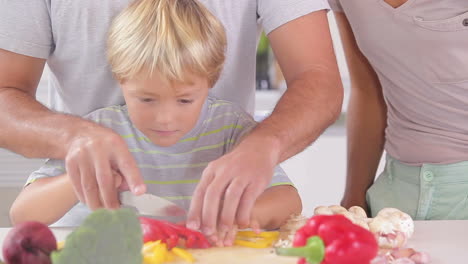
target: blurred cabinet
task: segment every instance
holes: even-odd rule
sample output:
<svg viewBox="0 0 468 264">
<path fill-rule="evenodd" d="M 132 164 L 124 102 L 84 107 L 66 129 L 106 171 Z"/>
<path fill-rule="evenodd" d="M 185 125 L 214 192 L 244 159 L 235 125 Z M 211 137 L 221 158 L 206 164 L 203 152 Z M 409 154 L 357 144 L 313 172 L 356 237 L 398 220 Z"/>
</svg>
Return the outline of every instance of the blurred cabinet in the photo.
<svg viewBox="0 0 468 264">
<path fill-rule="evenodd" d="M 257 51 L 256 78 L 256 89 L 264 91 L 267 90 L 276 90 L 280 89 L 285 86 L 284 79 L 278 64 L 276 60 L 270 45 L 268 38 L 262 33 L 259 43 Z"/>
<path fill-rule="evenodd" d="M 263 113 L 265 112 L 272 111 L 276 103 L 286 89 L 286 84 L 280 68 L 276 60 L 267 37 L 263 33 L 259 42 L 257 53 L 256 77 L 257 99 L 256 110 Z M 342 112 L 345 113 L 347 108 L 350 92 L 350 81 L 348 69 L 339 33 L 333 12 L 329 12 L 328 15 L 331 35 L 333 40 L 334 48 L 341 77 L 344 89 L 344 99 L 342 108 Z M 310 47 L 312 51 L 315 47 Z"/>
</svg>

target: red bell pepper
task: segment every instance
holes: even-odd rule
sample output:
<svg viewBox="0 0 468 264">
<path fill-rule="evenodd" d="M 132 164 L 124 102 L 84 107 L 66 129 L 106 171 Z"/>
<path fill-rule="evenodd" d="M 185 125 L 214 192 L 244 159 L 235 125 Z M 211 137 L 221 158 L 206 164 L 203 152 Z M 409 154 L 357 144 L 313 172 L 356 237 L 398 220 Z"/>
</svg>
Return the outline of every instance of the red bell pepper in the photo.
<svg viewBox="0 0 468 264">
<path fill-rule="evenodd" d="M 167 244 L 168 248 L 171 249 L 179 244 L 179 239 L 183 239 L 186 240 L 185 246 L 188 248 L 207 248 L 211 247 L 211 246 L 205 236 L 201 233 L 197 231 L 189 229 L 183 226 L 178 225 L 168 222 L 145 217 L 139 217 L 140 223 L 143 233 L 143 240 L 144 242 L 161 240 L 163 243 Z"/>
<path fill-rule="evenodd" d="M 171 249 L 177 245 L 179 241 L 179 234 L 172 228 L 167 227 L 167 225 L 163 222 L 152 218 L 140 217 L 140 225 L 142 226 L 144 242 L 161 240 L 163 243 L 167 244 L 168 248 Z"/>
<path fill-rule="evenodd" d="M 207 248 L 211 247 L 211 246 L 206 237 L 201 233 L 197 231 L 193 230 L 190 229 L 183 226 L 174 224 L 170 222 L 163 222 L 165 223 L 167 227 L 171 228 L 177 232 L 180 238 L 182 238 L 186 240 L 186 244 L 185 244 L 187 248 Z"/>
<path fill-rule="evenodd" d="M 150 218 L 141 217 L 139 218 L 140 222 L 140 225 L 142 229 L 143 235 L 143 242 L 145 243 L 151 241 L 156 241 L 160 240 L 165 243 L 167 238 L 166 234 L 164 233 L 158 225 L 153 224 Z"/>
<path fill-rule="evenodd" d="M 320 215 L 310 218 L 306 224 L 296 232 L 293 243 L 294 248 L 276 248 L 277 255 L 304 257 L 297 263 L 302 264 L 306 263 L 315 264 L 368 264 L 378 254 L 378 244 L 373 234 L 369 231 L 359 226 L 354 224 L 348 219 L 341 215 Z"/>
</svg>

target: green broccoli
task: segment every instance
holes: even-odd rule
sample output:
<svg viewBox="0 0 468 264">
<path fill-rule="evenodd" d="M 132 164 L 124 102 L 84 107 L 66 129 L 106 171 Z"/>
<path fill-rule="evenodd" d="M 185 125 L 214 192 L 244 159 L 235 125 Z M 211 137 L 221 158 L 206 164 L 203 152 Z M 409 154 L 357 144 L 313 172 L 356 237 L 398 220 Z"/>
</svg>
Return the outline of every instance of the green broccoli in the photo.
<svg viewBox="0 0 468 264">
<path fill-rule="evenodd" d="M 51 256 L 53 264 L 141 264 L 143 260 L 141 251 L 143 243 L 141 227 L 138 218 L 132 210 L 128 209 L 110 210 L 101 209 L 94 212 L 85 220 L 83 224 L 69 235 L 66 240 L 65 246 L 62 250 L 53 252 Z"/>
</svg>

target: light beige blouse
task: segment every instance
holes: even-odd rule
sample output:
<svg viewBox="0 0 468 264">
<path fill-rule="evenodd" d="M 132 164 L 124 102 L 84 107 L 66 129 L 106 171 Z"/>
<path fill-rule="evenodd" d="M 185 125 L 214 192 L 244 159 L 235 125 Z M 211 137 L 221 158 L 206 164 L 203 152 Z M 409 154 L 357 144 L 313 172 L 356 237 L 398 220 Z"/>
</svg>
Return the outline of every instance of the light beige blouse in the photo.
<svg viewBox="0 0 468 264">
<path fill-rule="evenodd" d="M 377 73 L 383 88 L 383 94 L 388 106 L 385 150 L 389 154 L 400 161 L 410 164 L 432 163 L 443 164 L 460 161 L 468 161 L 468 0 L 409 0 L 399 8 L 393 8 L 383 0 L 329 0 L 334 11 L 344 11 L 351 25 L 360 49 L 367 58 Z"/>
</svg>

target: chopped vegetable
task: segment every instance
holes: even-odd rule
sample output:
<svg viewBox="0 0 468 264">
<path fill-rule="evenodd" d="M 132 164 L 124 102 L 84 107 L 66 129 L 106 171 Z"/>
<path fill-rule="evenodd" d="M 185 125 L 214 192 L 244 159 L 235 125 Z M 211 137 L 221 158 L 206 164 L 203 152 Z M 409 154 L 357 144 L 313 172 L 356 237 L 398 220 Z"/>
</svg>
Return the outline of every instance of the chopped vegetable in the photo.
<svg viewBox="0 0 468 264">
<path fill-rule="evenodd" d="M 271 247 L 273 243 L 277 240 L 279 236 L 279 232 L 275 231 L 267 232 L 262 232 L 258 233 L 258 234 L 252 231 L 239 231 L 237 234 L 236 239 L 234 242 L 235 245 L 254 248 L 264 248 Z"/>
<path fill-rule="evenodd" d="M 251 231 L 240 231 L 237 233 L 237 237 L 255 237 L 270 238 L 277 239 L 279 236 L 279 232 L 277 231 L 266 231 L 258 233 Z"/>
<path fill-rule="evenodd" d="M 174 261 L 175 257 L 178 256 L 188 262 L 192 264 L 195 260 L 191 253 L 187 251 L 180 248 L 174 248 L 168 251 L 167 245 L 159 241 L 149 242 L 145 243 L 142 250 L 143 254 L 144 264 L 160 264 Z"/>
<path fill-rule="evenodd" d="M 178 243 L 180 238 L 186 240 L 185 247 L 190 248 L 207 248 L 211 247 L 211 246 L 205 236 L 201 233 L 197 231 L 189 229 L 183 226 L 178 225 L 168 222 L 149 218 L 145 217 L 140 217 L 140 222 L 143 232 L 143 238 L 144 242 L 160 240 L 164 243 L 166 243 L 169 249 L 174 248 Z"/>
<path fill-rule="evenodd" d="M 57 242 L 57 249 L 59 250 L 63 249 L 64 245 L 65 245 L 65 241 L 61 241 Z"/>
<path fill-rule="evenodd" d="M 163 243 L 155 243 L 152 248 L 150 253 L 144 255 L 144 263 L 147 264 L 161 264 L 167 261 L 168 257 L 168 252 L 167 245 Z"/>
<path fill-rule="evenodd" d="M 100 209 L 88 216 L 84 223 L 67 237 L 65 246 L 62 250 L 53 252 L 51 256 L 53 264 L 118 264 L 143 263 L 142 251 L 142 234 L 140 225 L 136 216 L 132 210 L 128 209 L 111 210 Z"/>
<path fill-rule="evenodd" d="M 353 223 L 343 215 L 318 215 L 309 219 L 306 225 L 299 229 L 296 233 L 293 244 L 295 248 L 276 248 L 277 255 L 304 257 L 297 263 L 306 263 L 306 261 L 311 264 L 368 264 L 377 255 L 378 249 L 377 241 L 371 232 Z"/>
<path fill-rule="evenodd" d="M 273 240 L 269 239 L 265 239 L 256 241 L 252 241 L 236 239 L 234 242 L 235 245 L 246 247 L 255 248 L 267 248 L 272 246 L 273 242 Z"/>
<path fill-rule="evenodd" d="M 143 240 L 145 243 L 149 241 L 155 241 L 160 240 L 168 245 L 169 249 L 175 247 L 178 243 L 179 239 L 179 235 L 173 229 L 168 227 L 164 222 L 155 219 L 144 217 L 139 217 L 140 222 L 143 232 Z"/>
<path fill-rule="evenodd" d="M 180 257 L 186 261 L 190 263 L 193 263 L 195 260 L 192 254 L 185 250 L 180 248 L 173 248 L 172 251 L 174 254 Z"/>
<path fill-rule="evenodd" d="M 143 245 L 143 249 L 142 251 L 144 255 L 147 254 L 151 254 L 153 251 L 156 245 L 162 244 L 161 243 L 161 242 L 159 239 L 158 241 L 154 241 L 148 242 Z"/>
</svg>

